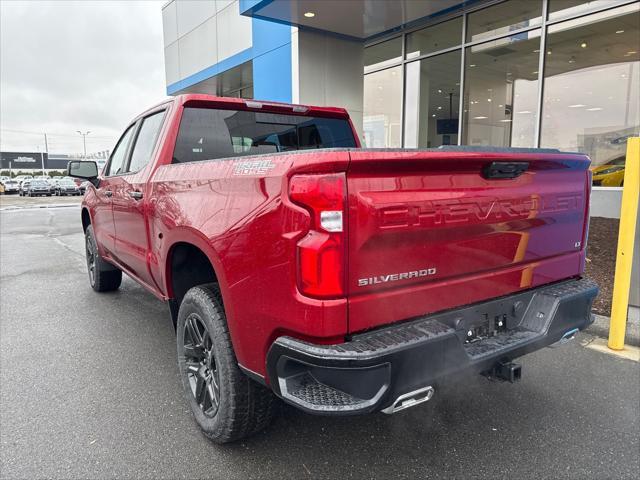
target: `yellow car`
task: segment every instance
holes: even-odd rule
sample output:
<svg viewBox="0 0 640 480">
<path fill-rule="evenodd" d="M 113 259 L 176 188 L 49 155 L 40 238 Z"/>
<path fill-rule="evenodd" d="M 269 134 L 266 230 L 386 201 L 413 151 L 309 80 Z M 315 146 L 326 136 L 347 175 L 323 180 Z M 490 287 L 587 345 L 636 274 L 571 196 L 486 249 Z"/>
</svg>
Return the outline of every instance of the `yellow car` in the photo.
<svg viewBox="0 0 640 480">
<path fill-rule="evenodd" d="M 619 187 L 623 186 L 625 166 L 624 163 L 625 159 L 623 158 L 619 160 L 615 160 L 606 164 L 593 167 L 591 167 L 593 178 L 593 186 Z"/>
</svg>

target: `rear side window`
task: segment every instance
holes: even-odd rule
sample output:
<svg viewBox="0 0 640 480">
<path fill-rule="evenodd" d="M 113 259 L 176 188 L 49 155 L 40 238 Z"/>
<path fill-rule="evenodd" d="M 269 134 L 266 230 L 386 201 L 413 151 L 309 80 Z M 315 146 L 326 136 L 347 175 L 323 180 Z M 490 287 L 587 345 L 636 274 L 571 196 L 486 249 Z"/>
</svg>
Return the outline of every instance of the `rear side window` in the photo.
<svg viewBox="0 0 640 480">
<path fill-rule="evenodd" d="M 118 175 L 123 173 L 124 164 L 131 137 L 134 130 L 134 125 L 131 125 L 122 136 L 111 156 L 109 164 L 105 173 L 106 176 Z"/>
<path fill-rule="evenodd" d="M 348 120 L 259 112 L 194 108 L 185 108 L 182 118 L 173 158 L 173 163 L 183 163 L 238 156 L 306 149 L 329 148 L 348 148 L 355 147 L 355 140 Z"/>
<path fill-rule="evenodd" d="M 132 153 L 128 172 L 137 172 L 146 166 L 150 160 L 164 119 L 165 111 L 161 111 L 145 118 L 144 119 L 136 140 Z"/>
</svg>

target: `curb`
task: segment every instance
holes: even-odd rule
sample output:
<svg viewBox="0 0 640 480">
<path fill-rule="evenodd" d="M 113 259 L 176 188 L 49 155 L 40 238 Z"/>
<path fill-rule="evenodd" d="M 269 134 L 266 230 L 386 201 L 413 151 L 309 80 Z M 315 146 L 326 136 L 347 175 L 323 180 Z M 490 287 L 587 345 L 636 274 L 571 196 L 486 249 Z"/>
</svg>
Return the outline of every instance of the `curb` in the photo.
<svg viewBox="0 0 640 480">
<path fill-rule="evenodd" d="M 0 207 L 0 212 L 7 212 L 23 210 L 41 209 L 52 208 L 60 208 L 79 207 L 81 204 L 44 204 L 40 205 L 36 205 L 14 206 Z"/>
<path fill-rule="evenodd" d="M 585 331 L 594 335 L 605 338 L 608 338 L 609 333 L 610 317 L 594 314 L 595 319 L 593 324 L 586 328 Z M 629 318 L 627 321 L 625 340 L 626 345 L 640 346 L 640 323 L 637 319 Z"/>
</svg>

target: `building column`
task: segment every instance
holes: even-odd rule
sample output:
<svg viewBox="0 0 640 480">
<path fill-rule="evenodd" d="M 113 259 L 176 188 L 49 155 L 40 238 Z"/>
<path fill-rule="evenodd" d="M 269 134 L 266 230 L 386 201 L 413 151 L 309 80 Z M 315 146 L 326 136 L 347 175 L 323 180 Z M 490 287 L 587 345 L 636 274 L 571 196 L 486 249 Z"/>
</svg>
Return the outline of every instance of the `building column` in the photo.
<svg viewBox="0 0 640 480">
<path fill-rule="evenodd" d="M 332 34 L 327 34 L 292 28 L 291 35 L 291 67 L 292 102 L 311 105 L 341 107 L 347 110 L 361 139 L 362 137 L 363 111 L 363 54 L 364 50 L 362 42 L 343 38 Z"/>
</svg>

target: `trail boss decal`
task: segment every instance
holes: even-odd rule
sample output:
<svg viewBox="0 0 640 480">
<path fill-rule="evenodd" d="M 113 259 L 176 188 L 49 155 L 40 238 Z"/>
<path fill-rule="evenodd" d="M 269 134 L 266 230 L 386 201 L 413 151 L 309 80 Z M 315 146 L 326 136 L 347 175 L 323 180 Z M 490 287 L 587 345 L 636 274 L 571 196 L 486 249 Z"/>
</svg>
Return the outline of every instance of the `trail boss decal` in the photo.
<svg viewBox="0 0 640 480">
<path fill-rule="evenodd" d="M 400 273 L 398 273 L 358 279 L 358 286 L 360 287 L 398 281 L 435 275 L 437 271 L 435 267 L 430 268 Z"/>
</svg>

